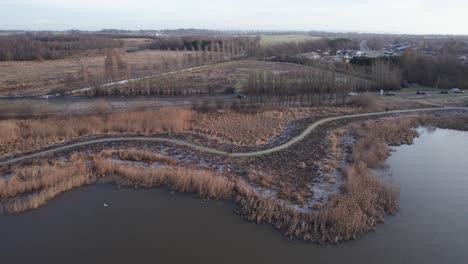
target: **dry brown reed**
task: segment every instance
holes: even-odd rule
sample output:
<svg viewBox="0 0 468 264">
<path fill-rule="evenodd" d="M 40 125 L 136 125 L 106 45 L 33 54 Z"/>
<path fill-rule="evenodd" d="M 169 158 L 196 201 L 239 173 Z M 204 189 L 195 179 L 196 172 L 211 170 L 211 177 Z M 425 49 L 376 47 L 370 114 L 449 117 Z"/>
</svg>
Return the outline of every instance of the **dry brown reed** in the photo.
<svg viewBox="0 0 468 264">
<path fill-rule="evenodd" d="M 191 111 L 187 110 L 169 109 L 154 111 L 128 112 L 114 113 L 104 115 L 86 116 L 81 116 L 66 118 L 53 118 L 42 120 L 34 120 L 16 121 L 20 128 L 20 138 L 35 138 L 64 137 L 69 138 L 78 136 L 99 134 L 116 133 L 150 134 L 168 131 L 177 131 L 186 129 L 190 126 L 191 116 Z"/>
<path fill-rule="evenodd" d="M 108 114 L 67 117 L 56 117 L 39 120 L 20 120 L 0 121 L 0 157 L 8 154 L 33 150 L 33 149 L 66 139 L 89 135 L 112 134 L 135 134 L 148 135 L 165 132 L 175 132 L 190 128 L 192 117 L 192 111 L 183 109 L 163 109 L 156 111 L 122 112 Z"/>
<path fill-rule="evenodd" d="M 272 186 L 272 184 L 273 178 L 271 174 L 268 174 L 264 172 L 252 169 L 250 169 L 247 174 L 247 178 L 249 181 L 250 182 L 262 186 L 260 187 L 268 188 Z"/>
<path fill-rule="evenodd" d="M 166 185 L 175 190 L 181 192 L 192 192 L 199 193 L 202 197 L 214 199 L 227 199 L 232 195 L 234 187 L 233 181 L 208 171 L 192 170 L 176 167 L 154 168 L 137 167 L 129 165 L 117 164 L 108 159 L 94 158 L 94 165 L 98 176 L 104 178 L 109 178 L 109 181 L 120 185 L 131 186 L 138 186 L 148 188 Z"/>
<path fill-rule="evenodd" d="M 10 176 L 0 178 L 0 211 L 8 213 L 17 213 L 37 208 L 56 196 L 61 193 L 89 183 L 93 181 L 88 166 L 86 162 L 81 161 L 65 164 L 46 165 L 40 166 L 34 166 L 23 168 L 13 170 Z"/>
<path fill-rule="evenodd" d="M 119 158 L 123 160 L 134 161 L 143 161 L 141 162 L 151 163 L 158 162 L 171 165 L 175 165 L 177 162 L 174 158 L 157 153 L 152 152 L 138 149 L 131 148 L 133 149 L 123 149 L 119 150 L 116 152 Z"/>
<path fill-rule="evenodd" d="M 81 161 L 67 164 L 34 166 L 15 169 L 9 177 L 4 177 L 0 178 L 0 199 L 6 199 L 15 197 L 22 194 L 29 193 L 52 186 L 68 178 L 74 177 L 74 175 L 88 175 L 88 167 L 86 163 Z"/>
<path fill-rule="evenodd" d="M 206 198 L 219 199 L 234 199 L 240 206 L 240 212 L 251 221 L 272 224 L 287 236 L 322 243 L 336 243 L 343 240 L 349 240 L 374 229 L 377 223 L 384 221 L 385 214 L 395 214 L 398 210 L 399 189 L 388 184 L 371 172 L 369 168 L 376 165 L 389 155 L 389 144 L 407 142 L 415 136 L 412 128 L 419 123 L 410 117 L 402 120 L 390 119 L 368 122 L 351 127 L 358 139 L 352 147 L 352 160 L 348 167 L 340 169 L 344 179 L 341 193 L 331 197 L 329 203 L 321 207 L 314 207 L 315 211 L 296 208 L 301 204 L 300 198 L 294 198 L 295 190 L 288 185 L 283 186 L 284 200 L 271 196 L 263 196 L 256 192 L 250 185 L 236 177 L 223 177 L 209 171 L 187 169 L 176 167 L 153 168 L 116 163 L 109 159 L 95 156 L 93 162 L 94 177 L 86 176 L 84 168 L 77 172 L 57 173 L 57 177 L 46 178 L 44 174 L 47 169 L 19 169 L 13 172 L 14 176 L 27 184 L 23 187 L 17 187 L 18 183 L 9 185 L 9 181 L 15 182 L 20 180 L 0 181 L 1 199 L 8 199 L 1 204 L 4 212 L 20 212 L 30 208 L 35 208 L 59 193 L 100 178 L 107 182 L 128 186 L 138 186 L 148 188 L 166 185 L 174 190 L 182 192 L 195 192 Z M 122 150 L 115 153 L 130 160 L 153 161 L 153 157 L 147 153 L 130 150 L 125 155 Z M 251 172 L 248 176 L 249 180 L 256 183 L 266 180 L 265 187 L 271 182 L 271 178 L 262 174 Z M 339 135 L 343 135 L 342 131 L 331 136 L 332 152 L 338 152 Z M 43 178 L 44 183 L 30 180 L 33 178 Z M 20 194 L 25 194 L 24 198 L 11 198 Z M 74 162 L 83 158 L 75 155 Z M 68 177 L 64 176 L 78 174 L 78 177 Z"/>
<path fill-rule="evenodd" d="M 20 129 L 18 125 L 15 121 L 11 121 L 5 120 L 7 121 L 0 121 L 0 145 L 2 145 L 7 144 L 7 143 L 16 141 L 19 137 L 20 133 Z"/>
</svg>

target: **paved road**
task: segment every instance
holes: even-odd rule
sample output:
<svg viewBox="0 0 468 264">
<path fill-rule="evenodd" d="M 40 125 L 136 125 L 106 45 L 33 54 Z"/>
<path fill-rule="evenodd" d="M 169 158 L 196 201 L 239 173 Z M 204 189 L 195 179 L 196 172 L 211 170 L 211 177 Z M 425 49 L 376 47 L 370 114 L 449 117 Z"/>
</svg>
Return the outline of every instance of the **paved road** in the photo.
<svg viewBox="0 0 468 264">
<path fill-rule="evenodd" d="M 79 147 L 108 142 L 128 142 L 132 141 L 151 142 L 169 143 L 181 146 L 189 147 L 199 151 L 220 155 L 235 157 L 250 157 L 266 155 L 284 150 L 296 144 L 301 141 L 318 127 L 323 124 L 328 122 L 347 119 L 363 117 L 381 116 L 400 113 L 410 113 L 436 111 L 457 110 L 468 110 L 468 108 L 462 107 L 445 107 L 441 108 L 426 108 L 406 110 L 401 110 L 385 112 L 380 112 L 348 115 L 336 117 L 327 118 L 314 122 L 309 126 L 299 135 L 293 138 L 289 141 L 281 145 L 268 149 L 259 151 L 235 153 L 229 153 L 193 143 L 181 140 L 164 138 L 150 137 L 129 137 L 105 138 L 85 141 L 71 144 L 22 156 L 21 157 L 13 158 L 0 162 L 0 166 L 13 164 L 18 162 L 68 150 Z"/>
<path fill-rule="evenodd" d="M 377 57 L 382 55 L 377 52 L 378 51 L 374 51 L 368 47 L 367 40 L 364 40 L 360 42 L 360 49 L 361 51 L 366 53 L 366 55 L 364 56 L 371 57 Z"/>
</svg>

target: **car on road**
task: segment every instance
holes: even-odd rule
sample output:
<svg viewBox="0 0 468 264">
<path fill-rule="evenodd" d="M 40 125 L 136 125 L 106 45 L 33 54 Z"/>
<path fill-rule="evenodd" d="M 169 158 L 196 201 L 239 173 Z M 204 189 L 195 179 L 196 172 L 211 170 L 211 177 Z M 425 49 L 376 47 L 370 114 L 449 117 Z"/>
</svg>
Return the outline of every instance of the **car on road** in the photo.
<svg viewBox="0 0 468 264">
<path fill-rule="evenodd" d="M 241 94 L 236 94 L 236 96 L 235 94 L 236 98 L 240 99 L 244 99 L 247 97 L 245 95 Z"/>
<path fill-rule="evenodd" d="M 396 96 L 397 94 L 396 93 L 391 91 L 387 91 L 385 95 L 388 96 Z"/>
<path fill-rule="evenodd" d="M 459 89 L 460 88 L 452 88 L 454 89 L 450 89 L 451 94 L 452 93 L 456 93 L 459 94 L 464 93 L 464 91 Z"/>
<path fill-rule="evenodd" d="M 447 90 L 444 90 L 440 91 L 440 94 L 449 94 L 449 91 Z"/>
<path fill-rule="evenodd" d="M 349 94 L 348 92 L 348 96 L 358 96 L 358 93 L 354 92 L 350 92 Z"/>
<path fill-rule="evenodd" d="M 426 95 L 426 92 L 424 91 L 417 91 L 416 94 L 419 95 Z"/>
</svg>

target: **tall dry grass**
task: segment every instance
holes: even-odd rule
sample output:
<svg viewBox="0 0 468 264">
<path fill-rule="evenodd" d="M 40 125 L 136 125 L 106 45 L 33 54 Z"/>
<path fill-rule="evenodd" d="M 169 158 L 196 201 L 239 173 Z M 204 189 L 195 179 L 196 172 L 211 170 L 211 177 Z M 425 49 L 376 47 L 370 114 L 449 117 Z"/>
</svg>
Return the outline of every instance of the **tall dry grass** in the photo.
<svg viewBox="0 0 468 264">
<path fill-rule="evenodd" d="M 48 201 L 60 194 L 90 183 L 90 178 L 84 175 L 75 175 L 75 177 L 69 178 L 56 184 L 51 186 L 36 193 L 25 196 L 20 197 L 16 199 L 1 203 L 0 210 L 6 213 L 20 213 L 28 210 L 35 209 L 43 205 Z"/>
<path fill-rule="evenodd" d="M 45 203 L 59 194 L 86 184 L 88 184 L 94 181 L 89 170 L 88 164 L 83 161 L 57 165 L 32 166 L 13 170 L 10 176 L 0 178 L 0 211 L 7 213 L 17 213 L 37 208 Z"/>
<path fill-rule="evenodd" d="M 184 130 L 190 127 L 192 119 L 192 111 L 180 109 L 164 109 L 156 111 L 124 112 L 96 115 L 64 117 L 56 117 L 37 120 L 18 120 L 0 121 L 0 157 L 14 153 L 31 151 L 37 148 L 45 146 L 62 140 L 74 138 L 82 136 L 106 134 L 136 134 L 147 135 L 165 132 L 174 132 Z"/>
<path fill-rule="evenodd" d="M 352 160 L 349 166 L 341 169 L 344 179 L 341 193 L 330 198 L 330 202 L 321 208 L 314 210 L 298 209 L 299 200 L 295 201 L 293 195 L 294 189 L 284 190 L 286 199 L 283 200 L 273 196 L 263 196 L 255 191 L 249 184 L 235 177 L 229 178 L 220 176 L 212 172 L 175 167 L 155 168 L 116 163 L 109 159 L 96 156 L 92 160 L 94 176 L 84 177 L 84 169 L 77 173 L 73 171 L 58 173 L 56 178 L 45 176 L 47 169 L 19 169 L 13 173 L 19 179 L 11 182 L 21 181 L 26 186 L 12 188 L 5 191 L 6 186 L 15 186 L 19 185 L 2 182 L 0 195 L 3 210 L 7 212 L 18 212 L 31 208 L 35 208 L 54 196 L 66 190 L 101 179 L 106 182 L 129 186 L 138 186 L 148 188 L 166 185 L 178 192 L 197 192 L 203 197 L 214 199 L 232 199 L 240 205 L 240 210 L 250 221 L 272 224 L 287 236 L 323 243 L 336 243 L 340 241 L 354 239 L 358 236 L 375 228 L 376 224 L 382 222 L 387 214 L 395 214 L 398 210 L 399 189 L 388 184 L 372 173 L 370 169 L 389 156 L 388 144 L 402 142 L 415 135 L 412 129 L 416 123 L 411 117 L 405 120 L 385 119 L 379 122 L 373 121 L 352 127 L 358 139 L 352 147 Z M 154 161 L 153 157 L 144 151 L 129 150 L 128 154 L 119 149 L 113 154 L 122 155 L 123 159 L 143 161 Z M 263 181 L 266 188 L 271 184 L 271 177 L 251 170 L 248 176 L 249 180 L 258 184 Z M 343 131 L 332 134 L 332 153 L 339 152 L 339 137 L 343 135 Z M 31 181 L 36 178 L 43 178 L 43 181 Z M 77 178 L 64 176 L 78 174 Z M 12 198 L 19 195 L 23 198 Z"/>
<path fill-rule="evenodd" d="M 273 182 L 273 178 L 271 174 L 265 173 L 265 172 L 253 169 L 249 169 L 247 173 L 247 178 L 250 182 L 261 186 L 265 188 L 269 188 L 271 187 Z"/>
<path fill-rule="evenodd" d="M 151 168 L 137 167 L 129 165 L 117 164 L 108 159 L 95 158 L 93 162 L 98 176 L 104 178 L 108 178 L 110 182 L 128 186 L 139 186 L 147 188 L 156 187 L 166 185 L 175 190 L 181 192 L 193 192 L 198 193 L 203 197 L 214 199 L 227 199 L 232 195 L 234 187 L 234 183 L 226 178 L 218 176 L 211 172 L 196 170 L 191 170 L 177 167 L 159 168 Z"/>
<path fill-rule="evenodd" d="M 3 145 L 12 142 L 17 141 L 20 136 L 20 129 L 18 125 L 15 121 L 11 121 L 5 120 L 7 121 L 0 121 L 0 145 Z"/>
<path fill-rule="evenodd" d="M 422 116 L 420 121 L 421 125 L 426 126 L 430 126 L 449 129 L 459 130 L 464 131 L 468 131 L 468 115 L 465 111 L 465 113 L 461 113 L 453 114 L 449 117 L 443 116 L 430 116 L 428 115 L 423 117 Z"/>
<path fill-rule="evenodd" d="M 129 112 L 114 113 L 103 115 L 70 117 L 68 118 L 52 118 L 41 120 L 34 120 L 16 121 L 20 129 L 19 134 L 21 138 L 74 137 L 86 135 L 113 133 L 153 134 L 168 131 L 177 131 L 189 128 L 192 117 L 192 112 L 188 110 L 168 109 L 153 111 Z"/>
<path fill-rule="evenodd" d="M 0 199 L 6 199 L 15 197 L 19 195 L 30 193 L 35 191 L 53 186 L 67 179 L 75 177 L 75 175 L 80 175 L 89 176 L 87 162 L 80 161 L 66 164 L 56 165 L 45 165 L 22 168 L 15 169 L 10 177 L 4 178 L 6 177 L 0 178 Z"/>
<path fill-rule="evenodd" d="M 116 153 L 120 159 L 124 160 L 133 161 L 140 161 L 148 163 L 158 162 L 171 165 L 175 165 L 177 162 L 174 158 L 157 153 L 152 152 L 138 149 L 131 148 L 133 149 L 122 149 L 117 151 Z"/>
</svg>

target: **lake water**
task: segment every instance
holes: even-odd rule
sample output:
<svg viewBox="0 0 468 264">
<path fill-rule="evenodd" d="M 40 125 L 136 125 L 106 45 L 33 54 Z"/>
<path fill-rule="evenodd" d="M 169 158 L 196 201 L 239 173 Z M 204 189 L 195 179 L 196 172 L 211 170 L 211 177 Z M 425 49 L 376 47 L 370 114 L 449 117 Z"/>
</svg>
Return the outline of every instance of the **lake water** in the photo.
<svg viewBox="0 0 468 264">
<path fill-rule="evenodd" d="M 386 223 L 378 225 L 376 231 L 365 235 L 358 239 L 335 246 L 323 246 L 286 239 L 269 225 L 257 225 L 246 221 L 235 213 L 236 207 L 232 202 L 214 201 L 203 203 L 192 195 L 184 194 L 171 195 L 167 189 L 142 190 L 118 189 L 114 186 L 98 185 L 78 189 L 60 196 L 39 209 L 15 216 L 0 216 L 0 263 L 158 263 L 348 263 L 468 263 L 468 133 L 438 129 L 432 132 L 424 129 L 414 145 L 397 147 L 391 158 L 387 162 L 388 168 L 383 171 L 384 177 L 401 186 L 401 210 L 396 217 L 387 217 Z"/>
</svg>

